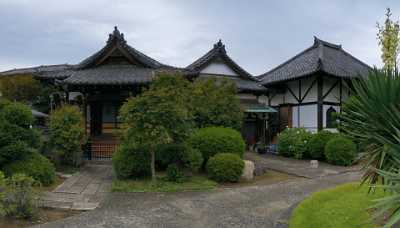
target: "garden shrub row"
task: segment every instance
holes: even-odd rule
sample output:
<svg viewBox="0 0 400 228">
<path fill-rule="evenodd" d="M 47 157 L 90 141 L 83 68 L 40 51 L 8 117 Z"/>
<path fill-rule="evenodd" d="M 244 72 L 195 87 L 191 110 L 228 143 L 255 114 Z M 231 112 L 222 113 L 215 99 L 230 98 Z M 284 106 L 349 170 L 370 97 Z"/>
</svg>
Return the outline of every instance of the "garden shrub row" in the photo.
<svg viewBox="0 0 400 228">
<path fill-rule="evenodd" d="M 194 173 L 198 172 L 200 168 L 204 167 L 211 179 L 221 182 L 237 182 L 242 174 L 244 163 L 242 159 L 245 149 L 245 144 L 239 132 L 230 128 L 216 127 L 208 127 L 196 130 L 188 139 L 187 142 L 179 143 L 173 143 L 159 146 L 156 150 L 155 156 L 156 164 L 156 168 L 161 171 L 166 170 L 167 180 L 175 182 L 181 182 L 185 177 Z M 116 152 L 113 157 L 113 166 L 119 179 L 131 179 L 149 177 L 151 173 L 150 169 L 151 159 L 150 154 L 146 148 L 137 145 L 131 141 L 124 141 Z"/>
<path fill-rule="evenodd" d="M 327 162 L 336 165 L 351 165 L 357 155 L 356 145 L 349 139 L 342 135 L 324 130 L 317 133 L 313 134 L 302 128 L 286 128 L 278 137 L 278 153 L 287 157 L 291 157 L 299 159 L 315 159 Z"/>
</svg>

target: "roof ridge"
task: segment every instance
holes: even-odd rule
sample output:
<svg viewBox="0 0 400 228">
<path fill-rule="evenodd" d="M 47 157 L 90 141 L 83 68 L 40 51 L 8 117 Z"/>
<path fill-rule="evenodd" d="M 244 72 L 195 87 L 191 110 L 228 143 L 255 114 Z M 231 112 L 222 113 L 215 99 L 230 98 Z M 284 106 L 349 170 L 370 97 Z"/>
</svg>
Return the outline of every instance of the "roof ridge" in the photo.
<svg viewBox="0 0 400 228">
<path fill-rule="evenodd" d="M 329 42 L 323 40 L 318 38 L 319 37 L 314 36 L 314 45 L 316 46 L 321 45 L 326 46 L 337 49 L 342 49 L 342 45 L 340 44 L 336 44 Z"/>
</svg>

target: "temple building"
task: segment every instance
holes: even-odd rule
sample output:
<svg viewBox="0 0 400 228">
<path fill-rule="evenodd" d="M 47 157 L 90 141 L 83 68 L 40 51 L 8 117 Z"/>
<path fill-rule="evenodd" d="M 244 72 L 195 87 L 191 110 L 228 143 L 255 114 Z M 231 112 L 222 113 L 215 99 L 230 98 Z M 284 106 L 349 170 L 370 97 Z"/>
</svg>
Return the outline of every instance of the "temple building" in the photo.
<svg viewBox="0 0 400 228">
<path fill-rule="evenodd" d="M 104 47 L 92 55 L 75 65 L 65 64 L 18 69 L 11 70 L 0 73 L 0 77 L 6 77 L 16 75 L 32 75 L 42 82 L 60 85 L 65 93 L 66 100 L 81 105 L 84 115 L 86 130 L 94 146 L 103 144 L 110 145 L 108 150 L 112 151 L 117 139 L 113 133 L 118 127 L 118 110 L 127 98 L 138 94 L 151 83 L 159 73 L 178 74 L 185 76 L 192 81 L 210 78 L 225 79 L 231 80 L 237 86 L 237 95 L 245 111 L 245 118 L 242 130 L 242 134 L 248 144 L 253 144 L 260 141 L 267 144 L 275 141 L 276 135 L 287 127 L 303 127 L 313 132 L 324 129 L 334 129 L 336 123 L 334 113 L 340 112 L 342 103 L 350 96 L 351 79 L 359 77 L 365 77 L 371 69 L 368 65 L 362 62 L 343 50 L 341 46 L 314 38 L 314 44 L 292 58 L 273 69 L 261 75 L 255 77 L 241 67 L 228 55 L 224 45 L 220 40 L 205 54 L 186 67 L 176 67 L 161 63 L 130 46 L 116 26 L 113 32 L 109 36 Z"/>
</svg>

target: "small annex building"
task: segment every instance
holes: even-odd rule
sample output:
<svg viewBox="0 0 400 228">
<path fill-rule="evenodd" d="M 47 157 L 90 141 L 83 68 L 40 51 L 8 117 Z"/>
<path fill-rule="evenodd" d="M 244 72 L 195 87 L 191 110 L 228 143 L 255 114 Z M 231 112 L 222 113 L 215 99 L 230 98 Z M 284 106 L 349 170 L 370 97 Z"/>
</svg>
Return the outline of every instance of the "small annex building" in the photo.
<svg viewBox="0 0 400 228">
<path fill-rule="evenodd" d="M 265 102 L 272 107 L 275 107 L 279 112 L 272 124 L 275 126 L 270 129 L 273 136 L 287 127 L 303 127 L 313 132 L 324 129 L 334 129 L 336 125 L 334 113 L 340 112 L 342 104 L 350 95 L 351 79 L 362 77 L 366 77 L 372 69 L 371 67 L 354 57 L 343 49 L 340 45 L 333 44 L 314 37 L 314 42 L 312 46 L 306 49 L 275 68 L 259 76 L 262 85 L 266 87 L 268 91 Z"/>
</svg>

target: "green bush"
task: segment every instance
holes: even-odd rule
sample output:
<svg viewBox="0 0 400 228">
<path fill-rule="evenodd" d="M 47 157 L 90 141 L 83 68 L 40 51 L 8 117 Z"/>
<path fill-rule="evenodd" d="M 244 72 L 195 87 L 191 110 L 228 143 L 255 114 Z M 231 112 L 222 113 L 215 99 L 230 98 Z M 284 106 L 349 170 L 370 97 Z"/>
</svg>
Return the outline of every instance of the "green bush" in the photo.
<svg viewBox="0 0 400 228">
<path fill-rule="evenodd" d="M 54 183 L 56 177 L 55 168 L 53 164 L 45 157 L 35 151 L 32 151 L 29 156 L 29 157 L 23 160 L 19 160 L 11 163 L 4 166 L 4 171 L 7 176 L 11 176 L 17 173 L 22 173 L 26 175 L 31 177 L 42 184 L 42 185 L 47 186 Z"/>
<path fill-rule="evenodd" d="M 142 147 L 138 147 L 138 146 L 131 142 L 123 142 L 118 149 L 114 154 L 112 160 L 114 169 L 118 178 L 120 179 L 139 178 L 146 177 L 151 174 L 151 166 L 150 168 L 151 160 L 151 156 L 148 150 Z"/>
<path fill-rule="evenodd" d="M 206 128 L 198 129 L 189 139 L 189 144 L 195 149 L 199 150 L 201 153 L 205 163 L 211 157 L 218 153 L 232 153 L 236 154 L 240 157 L 242 157 L 244 153 L 245 149 L 245 144 L 240 133 L 237 131 L 229 128 L 217 127 L 208 127 Z"/>
<path fill-rule="evenodd" d="M 157 167 L 161 170 L 165 170 L 170 164 L 175 164 L 180 162 L 186 148 L 184 144 L 166 144 L 164 145 L 160 145 L 157 149 L 155 154 L 155 158 Z"/>
<path fill-rule="evenodd" d="M 166 171 L 166 176 L 168 181 L 180 183 L 181 182 L 183 182 L 184 176 L 183 172 L 182 172 L 176 164 L 169 164 Z"/>
<path fill-rule="evenodd" d="M 5 119 L 11 124 L 13 124 L 24 128 L 28 128 L 33 124 L 34 120 L 31 109 L 26 105 L 25 105 L 21 103 L 13 102 L 6 105 L 4 106 L 2 110 L 2 114 Z"/>
<path fill-rule="evenodd" d="M 2 167 L 7 164 L 10 164 L 17 161 L 25 159 L 33 153 L 33 149 L 29 147 L 28 146 L 25 142 L 21 141 L 17 141 L 13 143 L 6 146 L 0 147 L 0 167 Z"/>
<path fill-rule="evenodd" d="M 310 141 L 309 139 L 308 148 L 308 157 L 312 159 L 323 160 L 325 160 L 324 152 L 325 146 L 329 140 L 338 135 L 335 133 L 333 133 L 329 131 L 324 130 L 312 135 Z"/>
<path fill-rule="evenodd" d="M 288 128 L 279 134 L 278 139 L 278 153 L 282 155 L 283 156 L 289 157 L 293 157 L 299 159 L 303 158 L 303 156 L 308 154 L 308 143 L 311 137 L 311 133 L 309 132 L 304 128 Z"/>
<path fill-rule="evenodd" d="M 42 145 L 42 141 L 40 132 L 38 130 L 29 128 L 29 127 L 25 128 L 14 124 L 12 124 L 5 119 L 4 118 L 0 118 L 0 147 L 12 144 L 18 141 L 22 141 L 28 144 L 28 146 L 33 148 L 40 149 Z"/>
<path fill-rule="evenodd" d="M 59 163 L 60 162 L 65 165 L 77 166 L 81 165 L 83 152 L 82 149 L 82 145 L 86 143 L 85 133 L 85 129 L 83 121 L 83 117 L 78 107 L 74 106 L 70 106 L 66 105 L 56 110 L 51 114 L 50 119 L 49 129 L 50 135 L 50 142 L 53 148 L 54 152 L 53 156 L 56 160 L 60 159 Z"/>
<path fill-rule="evenodd" d="M 34 179 L 30 177 L 23 174 L 16 174 L 6 180 L 6 185 L 4 193 L 3 191 L 3 196 L 1 200 L 1 204 L 6 215 L 11 217 L 22 218 L 26 219 L 31 218 L 35 215 L 37 211 L 36 196 L 33 187 L 35 183 Z M 1 172 L 1 179 L 4 180 L 4 176 Z"/>
<path fill-rule="evenodd" d="M 219 153 L 209 159 L 207 163 L 207 171 L 210 178 L 218 182 L 237 182 L 242 174 L 244 167 L 244 162 L 238 155 L 229 153 Z"/>
<path fill-rule="evenodd" d="M 342 136 L 339 136 L 332 139 L 326 144 L 325 149 L 325 155 L 328 162 L 329 163 L 336 165 L 342 165 L 346 166 L 352 164 L 357 154 L 356 145 L 349 139 Z"/>
<path fill-rule="evenodd" d="M 186 144 L 166 144 L 168 145 L 163 145 L 158 148 L 156 152 L 156 161 L 157 167 L 161 170 L 165 170 L 168 166 L 172 164 L 176 164 L 183 167 L 188 169 L 193 172 L 197 172 L 201 166 L 203 161 L 203 157 L 199 151 Z"/>
<path fill-rule="evenodd" d="M 191 148 L 193 147 L 186 146 L 186 149 L 185 149 L 181 159 L 182 159 L 183 166 L 188 169 L 192 172 L 198 172 L 198 171 L 201 167 L 203 163 L 203 157 L 199 150 L 195 149 Z"/>
</svg>

